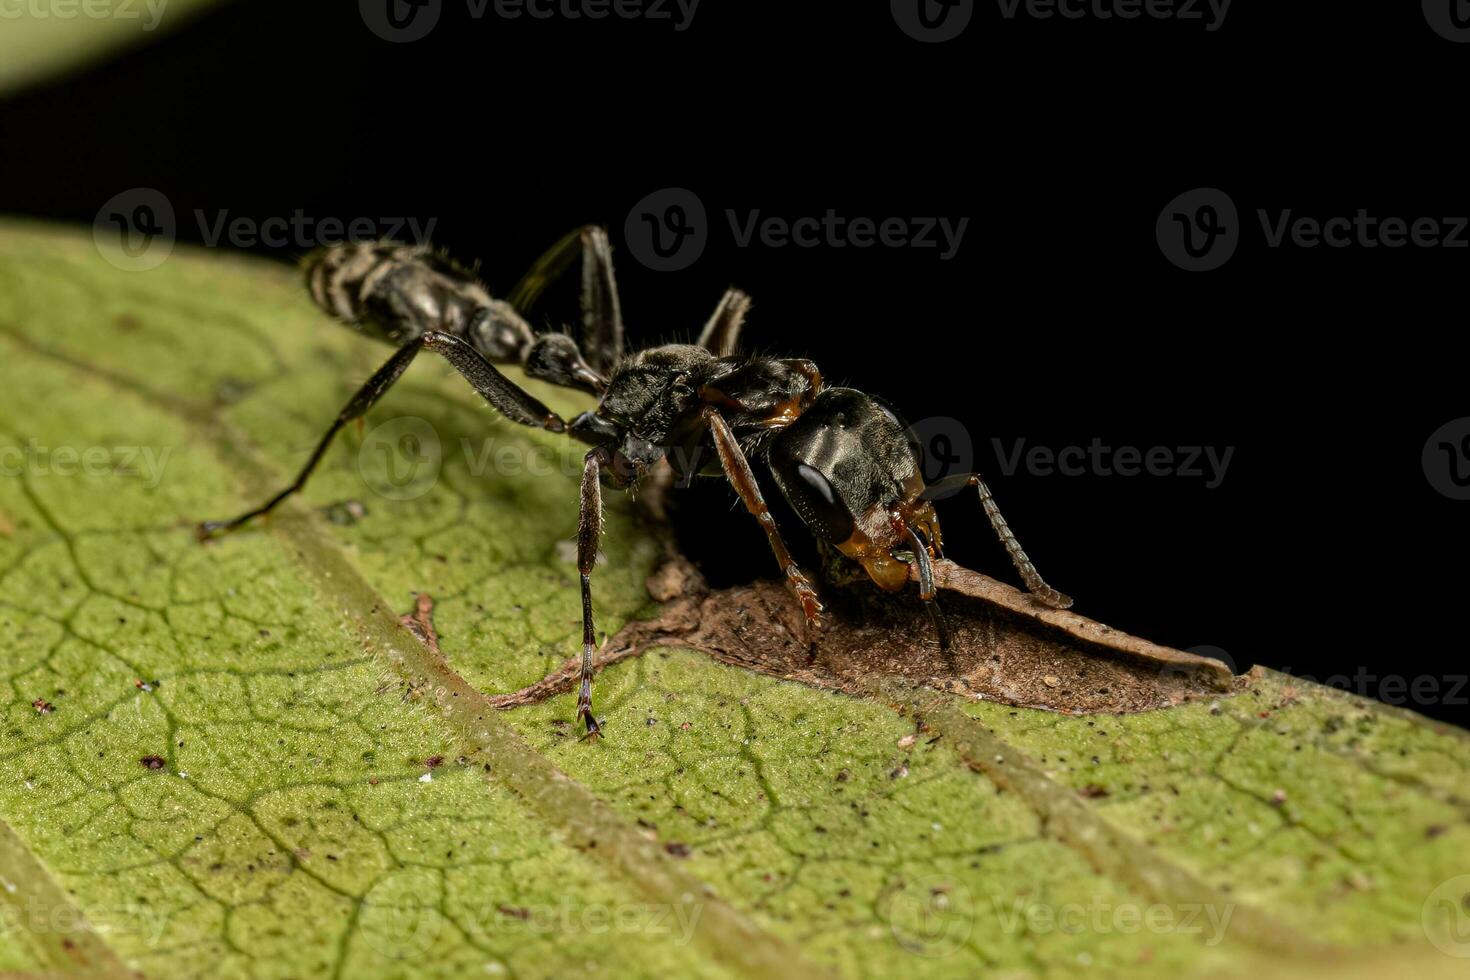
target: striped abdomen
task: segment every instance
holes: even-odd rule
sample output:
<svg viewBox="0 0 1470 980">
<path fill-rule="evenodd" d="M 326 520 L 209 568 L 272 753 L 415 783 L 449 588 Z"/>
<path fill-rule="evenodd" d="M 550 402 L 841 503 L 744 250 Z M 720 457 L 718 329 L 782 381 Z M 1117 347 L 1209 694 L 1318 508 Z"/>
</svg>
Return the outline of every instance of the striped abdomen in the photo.
<svg viewBox="0 0 1470 980">
<path fill-rule="evenodd" d="M 377 241 L 340 244 L 316 251 L 305 260 L 303 268 L 312 298 L 324 312 L 375 338 L 400 346 L 430 331 L 440 331 L 463 337 L 490 359 L 519 363 L 534 338 L 530 327 L 509 304 L 492 297 L 472 273 L 427 246 Z"/>
</svg>

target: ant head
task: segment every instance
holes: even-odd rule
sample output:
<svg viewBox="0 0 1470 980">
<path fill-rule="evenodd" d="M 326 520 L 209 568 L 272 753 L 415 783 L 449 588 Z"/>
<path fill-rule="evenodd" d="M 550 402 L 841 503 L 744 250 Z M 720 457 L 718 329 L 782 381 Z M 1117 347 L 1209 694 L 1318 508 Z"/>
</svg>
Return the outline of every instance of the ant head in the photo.
<svg viewBox="0 0 1470 980">
<path fill-rule="evenodd" d="M 524 367 L 528 375 L 563 387 L 576 388 L 600 395 L 607 390 L 608 381 L 586 364 L 575 341 L 565 334 L 547 333 L 536 337 L 525 357 Z"/>
<path fill-rule="evenodd" d="M 607 451 L 608 462 L 602 470 L 601 479 L 604 484 L 617 489 L 622 489 L 638 482 L 664 455 L 663 449 L 610 419 L 595 412 L 584 412 L 573 419 L 568 427 L 569 433 L 582 441 Z"/>
</svg>

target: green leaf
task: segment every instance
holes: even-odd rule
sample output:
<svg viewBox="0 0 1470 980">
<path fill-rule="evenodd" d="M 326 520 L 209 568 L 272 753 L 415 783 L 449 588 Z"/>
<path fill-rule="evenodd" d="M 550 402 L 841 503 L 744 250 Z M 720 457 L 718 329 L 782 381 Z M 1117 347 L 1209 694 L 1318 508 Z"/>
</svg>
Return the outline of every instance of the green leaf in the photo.
<svg viewBox="0 0 1470 980">
<path fill-rule="evenodd" d="M 495 699 L 557 673 L 578 642 L 579 606 L 572 560 L 578 453 L 552 437 L 501 423 L 438 362 L 421 361 L 369 417 L 364 435 L 342 435 L 307 492 L 267 524 L 200 546 L 191 522 L 234 513 L 285 483 L 352 389 L 387 353 L 316 314 L 290 269 L 182 248 L 155 270 L 127 273 L 103 261 L 87 235 L 12 224 L 0 232 L 0 620 L 6 717 L 0 731 L 0 970 L 251 976 L 357 975 L 979 975 L 1463 975 L 1470 949 L 1454 930 L 1470 881 L 1470 781 L 1464 732 L 1267 672 L 1229 693 L 1135 714 L 1070 715 L 959 697 L 940 684 L 860 676 L 826 662 L 799 668 L 689 632 L 692 649 L 611 650 L 596 690 L 608 737 L 578 741 L 569 695 Z M 604 562 L 594 580 L 602 628 L 655 613 L 643 584 L 658 558 L 658 539 L 624 500 L 610 500 Z M 400 622 L 418 596 L 433 596 L 434 644 Z M 537 395 L 569 411 L 576 399 L 536 386 Z M 1002 642 L 1018 617 L 998 611 Z"/>
</svg>

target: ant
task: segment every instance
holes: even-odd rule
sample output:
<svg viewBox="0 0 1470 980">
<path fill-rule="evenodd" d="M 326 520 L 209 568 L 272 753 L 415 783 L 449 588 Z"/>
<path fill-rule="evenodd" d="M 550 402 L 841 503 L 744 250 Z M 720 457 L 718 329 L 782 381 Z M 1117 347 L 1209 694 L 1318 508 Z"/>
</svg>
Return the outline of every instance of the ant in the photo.
<svg viewBox="0 0 1470 980">
<path fill-rule="evenodd" d="M 949 646 L 949 631 L 936 599 L 932 562 L 941 556 L 942 538 L 932 501 L 958 488 L 976 487 L 984 511 L 1029 590 L 1044 604 L 1065 609 L 1072 601 L 1043 581 L 1015 538 L 979 474 L 964 474 L 925 486 L 922 449 L 898 415 L 880 399 L 847 387 L 825 387 L 816 365 L 809 360 L 740 355 L 735 351 L 751 299 L 739 289 L 728 289 L 694 344 L 667 344 L 625 355 L 624 331 L 607 232 L 590 225 L 568 234 L 540 258 L 506 300 L 493 298 L 473 273 L 426 246 L 379 241 L 336 245 L 312 254 L 303 265 L 307 284 L 318 308 L 398 350 L 349 400 L 292 483 L 260 506 L 228 521 L 199 524 L 201 541 L 265 514 L 304 485 L 343 425 L 362 418 L 425 348 L 443 356 L 493 408 L 515 423 L 568 435 L 591 446 L 584 458 L 577 547 L 584 629 L 577 714 L 590 738 L 602 732 L 590 702 L 596 635 L 590 582 L 602 528 L 601 488 L 629 490 L 665 459 L 678 480 L 723 475 L 760 525 L 814 636 L 824 610 L 812 582 L 792 558 L 757 483 L 751 460 L 767 466 L 777 487 L 814 536 L 859 564 L 879 587 L 893 593 L 905 587 L 911 562 L 942 649 Z M 566 270 L 581 252 L 582 347 L 565 333 L 535 332 L 523 316 L 549 282 Z M 493 364 L 518 364 L 528 376 L 598 396 L 598 407 L 566 421 L 500 372 Z"/>
</svg>

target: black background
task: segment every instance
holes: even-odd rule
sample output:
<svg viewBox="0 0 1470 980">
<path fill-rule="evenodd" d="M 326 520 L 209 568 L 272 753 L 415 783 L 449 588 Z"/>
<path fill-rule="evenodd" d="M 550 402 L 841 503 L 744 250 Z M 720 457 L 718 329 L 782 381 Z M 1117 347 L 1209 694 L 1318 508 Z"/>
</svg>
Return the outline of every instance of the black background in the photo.
<svg viewBox="0 0 1470 980">
<path fill-rule="evenodd" d="M 79 75 L 22 92 L 0 105 L 0 210 L 89 224 L 107 198 L 130 187 L 158 187 L 176 207 L 182 241 L 200 240 L 193 209 L 244 217 L 437 218 L 435 239 L 463 258 L 481 258 L 491 286 L 504 291 L 546 244 L 581 222 L 606 223 L 618 246 L 630 207 L 659 188 L 688 187 L 709 209 L 710 245 L 689 269 L 655 273 L 619 250 L 624 308 L 635 344 L 690 336 L 731 282 L 756 296 L 747 342 L 764 351 L 814 357 L 829 379 L 886 395 L 911 419 L 962 419 L 997 499 L 1046 578 L 1076 598 L 1078 612 L 1170 645 L 1221 647 L 1241 670 L 1256 661 L 1307 675 L 1432 675 L 1447 694 L 1465 672 L 1463 625 L 1469 505 L 1436 492 L 1420 463 L 1427 438 L 1466 410 L 1463 285 L 1470 249 L 1268 247 L 1255 212 L 1414 218 L 1465 215 L 1462 90 L 1470 49 L 1433 33 L 1417 3 L 1359 13 L 1334 5 L 1235 2 L 1217 31 L 1201 20 L 1004 17 L 997 3 L 979 3 L 964 34 L 943 44 L 920 44 L 897 27 L 887 4 L 703 2 L 686 31 L 668 21 L 470 18 L 463 0 L 447 0 L 438 28 L 417 43 L 390 44 L 367 30 L 355 3 L 233 4 Z M 724 213 L 821 217 L 829 208 L 846 217 L 969 217 L 960 253 L 945 262 L 931 249 L 736 246 Z M 1221 486 L 1183 476 L 1065 476 L 1003 470 L 994 447 L 1030 446 L 1235 447 Z M 1240 249 L 1220 270 L 1190 274 L 1168 263 L 1155 237 L 1155 220 L 1174 195 L 1203 185 L 1224 189 L 1240 209 Z M 720 542 L 731 576 L 769 571 L 762 537 L 720 487 L 703 494 L 702 541 Z M 943 506 L 950 556 L 1010 582 L 1016 576 L 968 497 Z M 1412 707 L 1464 723 L 1466 689 Z"/>
</svg>

